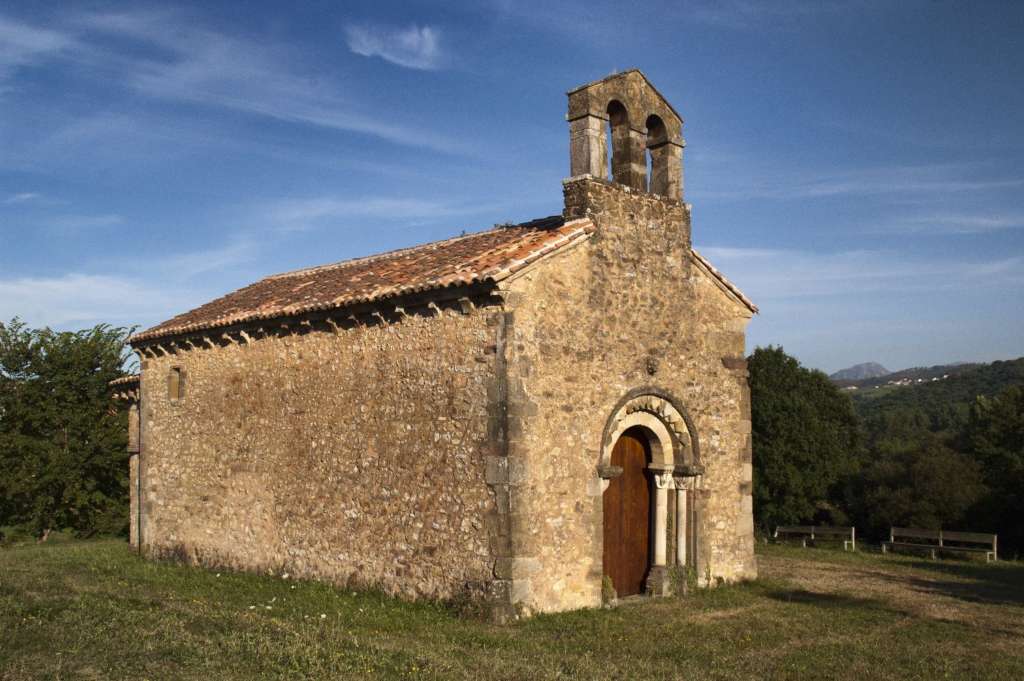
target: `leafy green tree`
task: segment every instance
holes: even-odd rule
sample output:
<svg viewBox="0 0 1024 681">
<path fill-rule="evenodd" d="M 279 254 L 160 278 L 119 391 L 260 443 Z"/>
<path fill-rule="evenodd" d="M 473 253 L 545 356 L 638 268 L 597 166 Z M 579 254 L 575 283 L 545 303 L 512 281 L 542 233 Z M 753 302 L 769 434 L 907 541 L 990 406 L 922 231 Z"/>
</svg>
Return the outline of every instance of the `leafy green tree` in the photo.
<svg viewBox="0 0 1024 681">
<path fill-rule="evenodd" d="M 972 406 L 968 424 L 963 437 L 963 445 L 982 467 L 989 494 L 978 503 L 974 513 L 978 530 L 998 532 L 1003 547 L 1019 554 L 1024 552 L 1024 465 L 1024 386 L 1012 386 L 994 398 L 979 397 Z"/>
<path fill-rule="evenodd" d="M 53 529 L 72 529 L 81 534 L 124 532 L 127 526 L 127 424 L 125 414 L 113 408 L 107 382 L 123 375 L 126 353 L 124 343 L 129 330 L 101 325 L 79 332 L 58 332 L 45 328 L 32 330 L 16 318 L 7 324 L 0 323 L 0 525 L 20 525 L 44 539 Z"/>
<path fill-rule="evenodd" d="M 940 437 L 927 433 L 921 437 L 907 440 L 894 439 L 882 440 L 874 450 L 876 456 L 858 479 L 852 505 L 859 524 L 870 536 L 886 536 L 891 526 L 912 527 L 929 529 L 960 528 L 968 519 L 968 512 L 985 492 L 980 465 L 970 457 L 948 447 Z"/>
<path fill-rule="evenodd" d="M 752 414 L 755 520 L 766 531 L 777 525 L 804 522 L 830 522 L 839 524 L 848 522 L 843 502 L 843 484 L 860 466 L 862 447 L 858 422 L 850 399 L 837 388 L 824 373 L 802 367 L 796 359 L 786 354 L 783 348 L 756 348 L 748 360 L 750 376 Z"/>
</svg>

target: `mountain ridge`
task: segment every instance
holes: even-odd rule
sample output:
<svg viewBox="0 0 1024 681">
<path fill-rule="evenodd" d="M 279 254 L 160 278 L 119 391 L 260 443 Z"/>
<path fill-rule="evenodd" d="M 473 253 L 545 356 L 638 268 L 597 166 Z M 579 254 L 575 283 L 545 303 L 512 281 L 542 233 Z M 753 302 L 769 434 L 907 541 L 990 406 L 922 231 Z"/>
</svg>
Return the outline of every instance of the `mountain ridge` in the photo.
<svg viewBox="0 0 1024 681">
<path fill-rule="evenodd" d="M 882 365 L 876 362 L 864 362 L 836 371 L 828 376 L 834 381 L 857 381 L 885 376 L 892 373 Z"/>
</svg>

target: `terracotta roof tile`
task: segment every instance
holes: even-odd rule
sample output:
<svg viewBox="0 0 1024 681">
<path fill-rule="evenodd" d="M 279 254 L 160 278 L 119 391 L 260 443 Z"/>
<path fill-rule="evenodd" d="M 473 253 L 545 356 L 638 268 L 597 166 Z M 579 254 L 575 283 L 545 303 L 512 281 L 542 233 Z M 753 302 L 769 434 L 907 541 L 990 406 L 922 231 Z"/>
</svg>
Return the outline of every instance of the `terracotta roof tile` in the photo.
<svg viewBox="0 0 1024 681">
<path fill-rule="evenodd" d="M 559 215 L 513 226 L 503 227 L 367 257 L 270 276 L 133 336 L 128 340 L 133 344 L 158 338 L 264 319 L 276 318 L 376 301 L 404 294 L 483 282 L 498 282 L 548 253 L 584 238 L 594 229 L 588 219 L 565 222 Z"/>
</svg>

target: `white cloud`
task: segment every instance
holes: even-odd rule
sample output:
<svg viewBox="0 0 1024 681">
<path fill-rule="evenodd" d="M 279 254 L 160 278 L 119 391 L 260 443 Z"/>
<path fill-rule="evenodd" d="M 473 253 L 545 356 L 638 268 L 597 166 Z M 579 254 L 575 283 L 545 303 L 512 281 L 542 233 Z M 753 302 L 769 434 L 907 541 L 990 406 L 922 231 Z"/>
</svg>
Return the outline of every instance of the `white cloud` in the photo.
<svg viewBox="0 0 1024 681">
<path fill-rule="evenodd" d="M 31 326 L 63 328 L 90 326 L 101 322 L 125 325 L 168 317 L 184 308 L 181 299 L 189 297 L 136 279 L 113 276 L 77 273 L 70 273 L 53 277 L 25 277 L 0 280 L 0 321 L 18 316 Z"/>
<path fill-rule="evenodd" d="M 876 250 L 856 250 L 827 253 L 784 249 L 706 248 L 699 249 L 761 308 L 748 329 L 748 351 L 757 345 L 780 344 L 807 364 L 833 370 L 861 361 L 878 361 L 892 368 L 961 360 L 1018 356 L 1024 328 L 1017 317 L 1005 317 L 1005 308 L 1024 294 L 1024 257 L 1006 257 L 987 260 L 946 259 L 928 261 L 910 254 Z"/>
<path fill-rule="evenodd" d="M 1024 215 L 982 215 L 930 214 L 905 218 L 884 229 L 875 230 L 881 233 L 890 233 L 895 230 L 911 233 L 949 234 L 978 234 L 1013 229 L 1024 228 Z"/>
<path fill-rule="evenodd" d="M 261 43 L 214 30 L 177 13 L 158 11 L 132 11 L 117 13 L 69 14 L 61 31 L 16 24 L 0 16 L 0 50 L 7 33 L 21 37 L 14 47 L 0 53 L 0 78 L 5 65 L 20 64 L 44 54 L 60 53 L 86 74 L 102 73 L 107 82 L 118 82 L 144 96 L 224 108 L 275 119 L 370 135 L 398 144 L 453 153 L 468 153 L 469 146 L 431 130 L 386 120 L 373 107 L 367 96 L 353 96 L 353 89 L 296 58 L 290 49 L 278 45 Z M 424 67 L 433 59 L 437 63 L 441 56 L 435 29 L 422 29 L 417 38 L 407 37 L 408 58 Z M 147 50 L 131 49 L 143 45 Z"/>
<path fill-rule="evenodd" d="M 2 203 L 6 205 L 19 204 L 35 200 L 40 198 L 41 194 L 34 192 L 23 192 L 14 194 L 5 199 Z"/>
<path fill-rule="evenodd" d="M 357 198 L 317 197 L 298 199 L 284 199 L 259 206 L 256 210 L 269 225 L 277 230 L 292 231 L 310 228 L 318 221 L 330 219 L 367 218 L 382 221 L 402 221 L 413 224 L 449 217 L 486 212 L 495 206 L 460 206 L 432 200 L 412 198 L 371 197 Z"/>
<path fill-rule="evenodd" d="M 113 214 L 102 214 L 98 215 L 62 215 L 50 219 L 46 223 L 51 227 L 63 230 L 81 230 L 119 225 L 123 223 L 124 219 L 121 215 Z"/>
<path fill-rule="evenodd" d="M 439 30 L 428 26 L 411 26 L 407 28 L 361 25 L 350 25 L 345 30 L 348 47 L 353 52 L 361 56 L 372 57 L 377 56 L 391 63 L 408 68 L 424 70 L 432 70 L 440 67 L 444 59 Z"/>
<path fill-rule="evenodd" d="M 687 6 L 687 10 L 696 21 L 717 27 L 738 30 L 760 30 L 786 28 L 802 18 L 848 9 L 857 3 L 840 3 L 823 0 L 775 0 L 771 2 L 765 2 L 758 0 L 712 0 Z"/>
<path fill-rule="evenodd" d="M 430 131 L 388 122 L 376 114 L 364 114 L 342 93 L 345 89 L 319 74 L 289 67 L 290 55 L 272 45 L 259 44 L 181 21 L 171 14 L 127 13 L 87 17 L 82 21 L 96 32 L 113 33 L 155 45 L 170 53 L 170 59 L 137 60 L 128 65 L 125 76 L 130 86 L 149 96 L 223 107 L 291 122 L 304 123 L 375 136 L 395 143 L 450 152 L 464 150 L 461 144 Z"/>
<path fill-rule="evenodd" d="M 34 63 L 41 59 L 51 56 L 71 46 L 74 42 L 71 37 L 60 32 L 28 25 L 0 15 L 0 79 L 2 79 L 16 68 Z"/>
<path fill-rule="evenodd" d="M 222 271 L 250 261 L 256 257 L 259 249 L 254 237 L 241 236 L 218 248 L 212 248 L 145 259 L 148 264 L 147 269 L 160 275 L 167 281 L 185 281 L 202 274 Z"/>
<path fill-rule="evenodd" d="M 946 194 L 1000 190 L 1024 186 L 1024 178 L 1014 177 L 989 178 L 971 177 L 978 170 L 972 165 L 939 164 L 935 165 L 883 167 L 852 170 L 838 173 L 784 172 L 766 172 L 752 176 L 740 186 L 736 186 L 736 176 L 722 176 L 720 184 L 731 183 L 732 187 L 721 189 L 698 191 L 701 198 L 727 200 L 772 199 L 776 200 L 811 199 L 841 196 L 891 195 L 908 196 L 939 193 Z"/>
<path fill-rule="evenodd" d="M 792 302 L 807 298 L 861 296 L 865 294 L 886 292 L 896 295 L 910 293 L 930 294 L 965 287 L 999 286 L 1008 282 L 1018 283 L 1024 279 L 1024 257 L 1019 256 L 974 262 L 957 259 L 944 261 L 921 261 L 890 251 L 856 250 L 828 253 L 817 253 L 808 251 L 709 247 L 698 249 L 724 272 L 753 300 L 763 308 L 770 308 L 766 301 Z"/>
<path fill-rule="evenodd" d="M 98 274 L 86 272 L 71 272 L 61 275 L 0 278 L 0 321 L 17 316 L 34 327 L 77 328 L 103 323 L 128 326 L 137 325 L 146 328 L 212 299 L 226 283 L 214 276 L 211 281 L 199 275 L 217 274 L 251 261 L 257 255 L 258 243 L 254 238 L 238 237 L 223 246 L 199 251 L 165 254 L 142 254 L 127 260 L 111 260 L 106 266 L 118 274 Z"/>
</svg>

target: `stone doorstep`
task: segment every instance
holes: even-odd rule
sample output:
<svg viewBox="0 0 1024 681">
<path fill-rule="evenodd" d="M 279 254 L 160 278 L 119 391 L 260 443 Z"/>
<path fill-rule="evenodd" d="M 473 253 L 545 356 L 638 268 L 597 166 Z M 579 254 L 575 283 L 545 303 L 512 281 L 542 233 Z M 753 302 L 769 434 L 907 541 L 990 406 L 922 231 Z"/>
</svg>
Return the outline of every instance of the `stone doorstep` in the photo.
<svg viewBox="0 0 1024 681">
<path fill-rule="evenodd" d="M 625 597 L 617 597 L 613 602 L 604 605 L 608 607 L 640 606 L 661 600 L 671 596 L 664 596 L 645 594 L 637 594 Z"/>
</svg>

